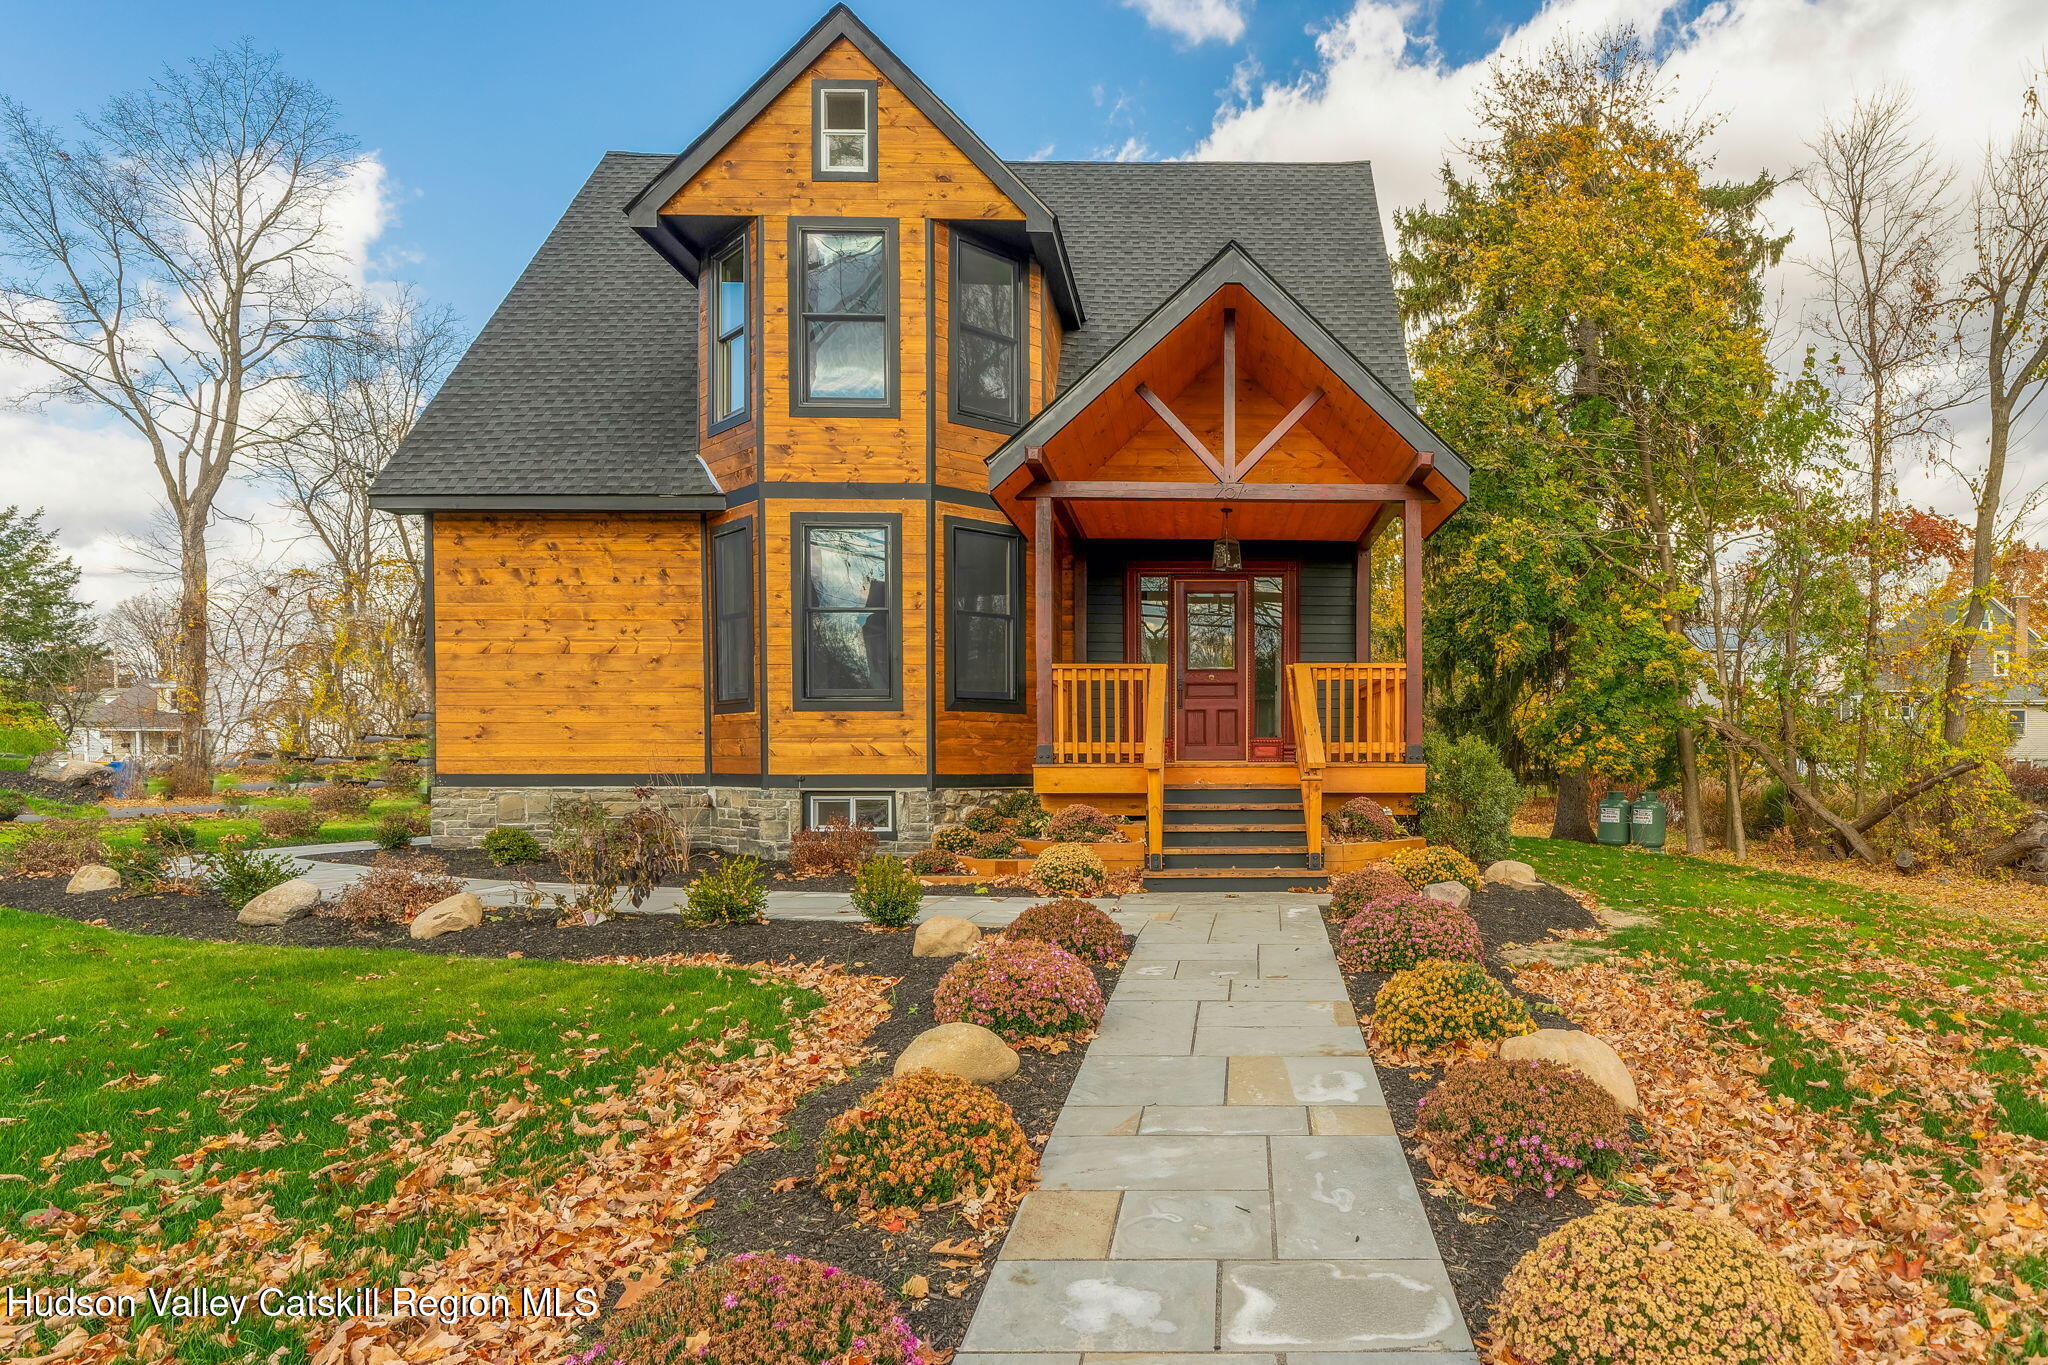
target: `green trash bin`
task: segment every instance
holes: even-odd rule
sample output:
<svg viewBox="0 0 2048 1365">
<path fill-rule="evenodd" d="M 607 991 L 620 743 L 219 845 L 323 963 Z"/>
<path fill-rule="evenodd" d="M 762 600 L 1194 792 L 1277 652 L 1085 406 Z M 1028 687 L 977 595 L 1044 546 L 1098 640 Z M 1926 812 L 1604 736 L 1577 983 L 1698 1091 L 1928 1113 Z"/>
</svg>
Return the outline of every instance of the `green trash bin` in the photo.
<svg viewBox="0 0 2048 1365">
<path fill-rule="evenodd" d="M 1597 807 L 1596 838 L 1601 844 L 1618 846 L 1628 844 L 1631 801 L 1620 791 L 1609 791 L 1601 799 Z"/>
<path fill-rule="evenodd" d="M 1667 805 L 1656 793 L 1649 793 L 1633 802 L 1631 809 L 1631 841 L 1637 846 L 1653 851 L 1661 851 L 1665 844 L 1669 813 Z"/>
</svg>

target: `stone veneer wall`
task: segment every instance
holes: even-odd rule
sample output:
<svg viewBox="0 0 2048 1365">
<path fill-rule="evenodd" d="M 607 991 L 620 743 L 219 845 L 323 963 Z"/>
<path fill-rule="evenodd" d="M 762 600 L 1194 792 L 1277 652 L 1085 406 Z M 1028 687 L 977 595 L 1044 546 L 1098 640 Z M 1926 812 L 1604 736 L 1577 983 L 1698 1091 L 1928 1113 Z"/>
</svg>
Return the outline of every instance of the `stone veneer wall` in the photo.
<svg viewBox="0 0 2048 1365">
<path fill-rule="evenodd" d="M 804 793 L 794 789 L 720 785 L 662 787 L 659 795 L 679 814 L 696 840 L 727 852 L 786 859 L 791 832 L 801 827 Z M 545 838 L 548 810 L 555 800 L 567 797 L 595 798 L 622 812 L 633 804 L 633 788 L 605 786 L 472 787 L 435 784 L 432 797 L 432 844 L 446 848 L 475 848 L 490 830 L 501 825 L 528 829 Z M 955 821 L 967 809 L 1015 788 L 896 789 L 897 829 L 894 838 L 881 840 L 882 850 L 905 854 L 929 847 L 935 827 Z M 887 788 L 861 788 L 863 793 Z"/>
</svg>

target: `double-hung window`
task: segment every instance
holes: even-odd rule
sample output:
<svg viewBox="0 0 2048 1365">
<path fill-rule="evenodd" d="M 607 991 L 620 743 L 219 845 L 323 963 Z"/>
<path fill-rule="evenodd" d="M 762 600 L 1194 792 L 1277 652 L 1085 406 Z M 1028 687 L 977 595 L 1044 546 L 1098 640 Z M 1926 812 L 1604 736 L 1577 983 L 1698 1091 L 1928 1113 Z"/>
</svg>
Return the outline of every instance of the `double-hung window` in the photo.
<svg viewBox="0 0 2048 1365">
<path fill-rule="evenodd" d="M 799 220 L 792 225 L 792 295 L 798 303 L 793 331 L 792 415 L 893 416 L 897 410 L 897 319 L 896 225 L 893 220 Z"/>
<path fill-rule="evenodd" d="M 752 710 L 754 673 L 754 562 L 752 521 L 731 523 L 712 532 L 713 654 L 714 707 L 723 711 Z"/>
<path fill-rule="evenodd" d="M 1023 702 L 1022 538 L 990 523 L 949 519 L 946 575 L 949 603 L 946 656 L 948 707 L 960 710 L 1020 710 Z"/>
<path fill-rule="evenodd" d="M 746 237 L 745 233 L 712 261 L 709 271 L 709 301 L 711 430 L 744 419 L 748 405 L 749 383 L 748 358 L 748 281 Z"/>
<path fill-rule="evenodd" d="M 1024 270 L 1019 262 L 955 233 L 952 266 L 951 388 L 954 420 L 976 425 L 1012 429 L 1022 421 L 1026 370 Z"/>
<path fill-rule="evenodd" d="M 899 709 L 901 704 L 900 607 L 900 516 L 895 514 L 809 513 L 792 516 L 795 680 L 795 705 L 800 709 Z"/>
<path fill-rule="evenodd" d="M 813 81 L 813 179 L 872 180 L 877 179 L 877 81 L 821 79 Z"/>
</svg>

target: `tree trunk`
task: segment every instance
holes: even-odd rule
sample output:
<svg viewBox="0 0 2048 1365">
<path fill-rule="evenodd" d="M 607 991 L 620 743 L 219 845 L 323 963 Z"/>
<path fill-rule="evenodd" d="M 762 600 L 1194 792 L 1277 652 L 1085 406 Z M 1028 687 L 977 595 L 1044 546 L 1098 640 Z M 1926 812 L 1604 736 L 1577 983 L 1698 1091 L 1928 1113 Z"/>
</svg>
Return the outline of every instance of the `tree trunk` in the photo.
<svg viewBox="0 0 2048 1365">
<path fill-rule="evenodd" d="M 169 775 L 172 795 L 205 795 L 211 792 L 212 755 L 208 711 L 210 684 L 210 623 L 208 615 L 208 572 L 203 520 L 194 525 L 188 518 L 180 524 L 180 582 L 177 633 L 172 645 L 177 687 L 175 701 L 180 713 L 181 751 Z"/>
<path fill-rule="evenodd" d="M 1562 774 L 1558 780 L 1557 799 L 1551 838 L 1586 843 L 1595 842 L 1595 835 L 1587 811 L 1589 790 L 1587 779 L 1582 774 Z"/>
<path fill-rule="evenodd" d="M 1735 746 L 1724 741 L 1726 782 L 1727 830 L 1726 845 L 1733 857 L 1739 860 L 1747 860 L 1747 839 L 1743 816 L 1739 756 Z"/>
<path fill-rule="evenodd" d="M 1838 816 L 1809 791 L 1768 746 L 1748 735 L 1726 721 L 1710 719 L 1709 724 L 1726 741 L 1749 749 L 1784 786 L 1790 795 L 1809 810 L 1818 821 L 1830 828 L 1857 857 L 1874 866 L 1880 862 L 1877 853 L 1856 827 Z"/>
</svg>

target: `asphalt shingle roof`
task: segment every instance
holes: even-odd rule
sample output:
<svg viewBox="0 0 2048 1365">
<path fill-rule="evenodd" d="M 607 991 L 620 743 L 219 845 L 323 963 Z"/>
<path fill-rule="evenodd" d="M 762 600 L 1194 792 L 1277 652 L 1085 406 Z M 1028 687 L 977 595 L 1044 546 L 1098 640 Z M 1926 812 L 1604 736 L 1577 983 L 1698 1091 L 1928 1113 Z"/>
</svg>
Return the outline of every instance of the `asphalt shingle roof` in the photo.
<svg viewBox="0 0 2048 1365">
<path fill-rule="evenodd" d="M 702 498 L 719 492 L 696 452 L 696 289 L 628 227 L 620 208 L 672 161 L 668 155 L 613 152 L 603 159 L 427 408 L 374 487 L 378 502 L 402 507 L 425 498 Z M 1366 163 L 1015 163 L 1009 165 L 1058 215 L 1087 315 L 1086 326 L 1067 334 L 1062 350 L 1061 388 L 1077 379 L 1233 239 L 1240 244 L 1385 385 L 1412 407 L 1413 395 L 1370 168 Z"/>
</svg>

